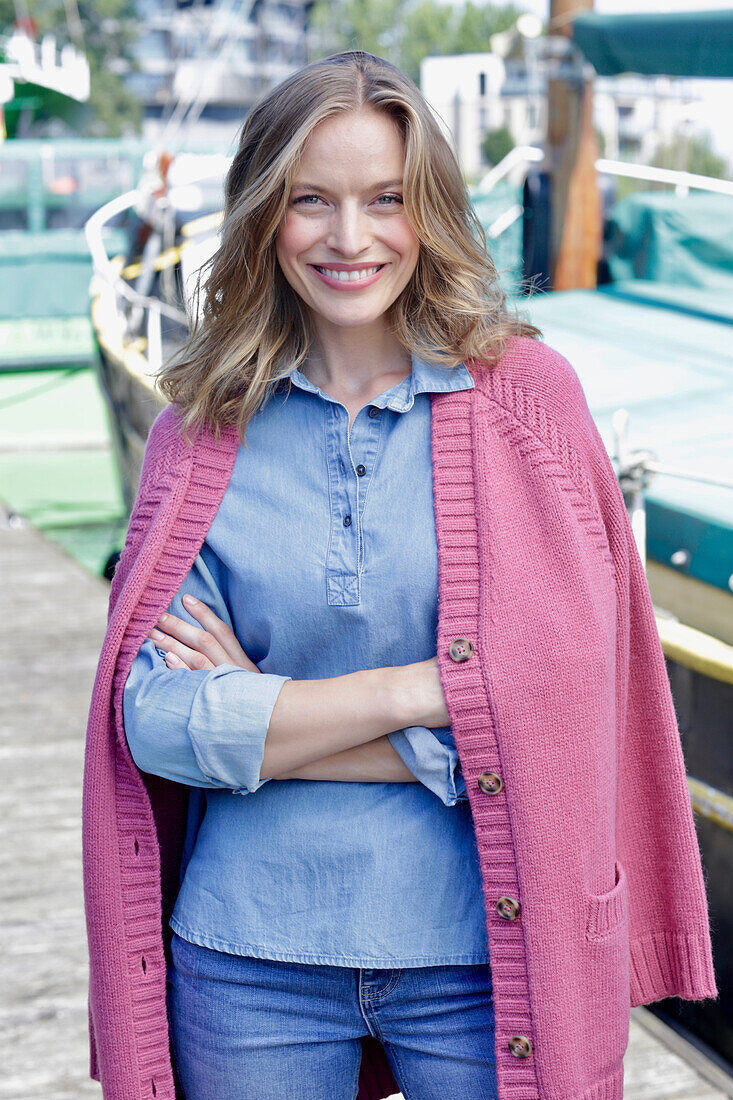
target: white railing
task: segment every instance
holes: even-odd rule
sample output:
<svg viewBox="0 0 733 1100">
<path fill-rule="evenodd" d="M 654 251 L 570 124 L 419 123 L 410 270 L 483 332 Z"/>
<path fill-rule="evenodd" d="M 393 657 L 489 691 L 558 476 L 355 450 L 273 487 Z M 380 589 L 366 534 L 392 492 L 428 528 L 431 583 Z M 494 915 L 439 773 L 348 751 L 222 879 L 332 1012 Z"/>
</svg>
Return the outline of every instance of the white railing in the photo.
<svg viewBox="0 0 733 1100">
<path fill-rule="evenodd" d="M 686 195 L 691 188 L 733 196 L 733 182 L 679 170 L 674 170 L 600 158 L 595 161 L 595 168 L 600 173 L 621 176 L 654 182 L 666 183 L 674 186 L 677 194 Z"/>
<path fill-rule="evenodd" d="M 490 192 L 497 183 L 508 175 L 515 167 L 522 165 L 526 167 L 533 163 L 541 162 L 545 157 L 545 153 L 541 148 L 534 146 L 518 146 L 513 149 L 496 165 L 489 170 L 475 188 L 483 194 Z"/>
<path fill-rule="evenodd" d="M 139 293 L 123 279 L 115 266 L 108 257 L 103 238 L 103 228 L 116 215 L 133 206 L 142 197 L 139 191 L 130 191 L 120 196 L 101 207 L 85 223 L 84 230 L 91 254 L 95 272 L 122 297 L 133 304 L 156 312 L 187 325 L 187 318 L 185 312 L 158 299 Z"/>
<path fill-rule="evenodd" d="M 733 196 L 733 181 L 683 171 L 643 165 L 602 158 L 597 158 L 594 164 L 596 171 L 605 174 L 667 184 L 674 187 L 677 195 L 685 196 L 693 189 Z M 475 188 L 483 194 L 488 193 L 515 168 L 521 165 L 526 169 L 533 163 L 538 163 L 545 159 L 545 153 L 541 148 L 533 146 L 518 146 L 512 150 L 495 166 L 490 169 Z M 487 231 L 487 237 L 495 239 L 523 215 L 523 205 L 514 204 L 495 219 Z"/>
</svg>

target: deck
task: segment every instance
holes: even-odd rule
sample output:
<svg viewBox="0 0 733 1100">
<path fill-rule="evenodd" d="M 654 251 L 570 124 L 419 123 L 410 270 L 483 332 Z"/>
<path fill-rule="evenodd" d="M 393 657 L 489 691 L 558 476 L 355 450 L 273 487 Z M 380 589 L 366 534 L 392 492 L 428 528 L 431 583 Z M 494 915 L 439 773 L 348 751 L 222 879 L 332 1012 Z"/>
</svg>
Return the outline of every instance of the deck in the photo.
<svg viewBox="0 0 733 1100">
<path fill-rule="evenodd" d="M 1 1100 L 100 1100 L 100 1088 L 87 1077 L 86 956 L 81 880 L 80 822 L 83 740 L 92 682 L 105 626 L 108 587 L 32 527 L 8 522 L 0 505 L 0 566 L 5 612 L 0 654 L 6 687 L 0 698 L 0 756 L 3 768 L 0 821 L 0 920 L 5 944 L 0 1017 Z M 645 1009 L 634 1009 L 625 1069 L 625 1098 L 632 1100 L 720 1100 L 733 1094 L 733 1081 L 692 1052 Z"/>
</svg>

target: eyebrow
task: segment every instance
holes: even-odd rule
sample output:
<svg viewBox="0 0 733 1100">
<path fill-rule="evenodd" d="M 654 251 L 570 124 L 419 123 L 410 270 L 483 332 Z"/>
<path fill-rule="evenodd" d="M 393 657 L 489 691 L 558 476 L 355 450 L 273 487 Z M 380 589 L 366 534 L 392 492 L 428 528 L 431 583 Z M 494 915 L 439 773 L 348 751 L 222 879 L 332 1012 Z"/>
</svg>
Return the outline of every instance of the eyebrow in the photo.
<svg viewBox="0 0 733 1100">
<path fill-rule="evenodd" d="M 397 186 L 401 186 L 404 181 L 400 178 L 375 183 L 365 188 L 365 190 L 373 190 Z M 311 191 L 328 191 L 328 188 L 314 183 L 302 182 L 293 183 L 293 190 L 299 190 L 303 189 Z"/>
</svg>

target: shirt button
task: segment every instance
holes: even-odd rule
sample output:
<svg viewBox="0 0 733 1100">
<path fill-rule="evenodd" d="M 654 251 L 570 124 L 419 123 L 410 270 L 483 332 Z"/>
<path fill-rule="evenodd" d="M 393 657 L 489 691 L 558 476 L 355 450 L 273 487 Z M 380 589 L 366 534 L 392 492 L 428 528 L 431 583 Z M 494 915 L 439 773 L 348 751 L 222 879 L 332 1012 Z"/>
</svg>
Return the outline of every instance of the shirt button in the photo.
<svg viewBox="0 0 733 1100">
<path fill-rule="evenodd" d="M 347 527 L 351 525 L 352 521 L 351 515 L 346 515 L 343 520 L 343 524 L 346 528 Z"/>
<path fill-rule="evenodd" d="M 363 464 L 359 464 L 356 468 L 356 472 L 358 476 L 363 476 L 366 472 L 366 468 Z"/>
<path fill-rule="evenodd" d="M 471 658 L 474 652 L 474 647 L 470 640 L 462 637 L 454 640 L 449 647 L 449 656 L 456 662 L 464 662 Z"/>
<path fill-rule="evenodd" d="M 374 418 L 379 416 L 380 410 L 377 406 L 370 406 L 368 414 L 370 418 Z"/>
<path fill-rule="evenodd" d="M 503 787 L 503 780 L 496 772 L 486 772 L 479 775 L 477 782 L 480 788 L 484 793 L 491 794 L 495 794 L 501 791 Z"/>
<path fill-rule="evenodd" d="M 532 1052 L 532 1045 L 530 1040 L 526 1036 L 520 1035 L 515 1035 L 510 1038 L 508 1043 L 511 1053 L 518 1058 L 524 1058 L 529 1057 Z"/>
<path fill-rule="evenodd" d="M 506 896 L 504 896 L 497 900 L 496 908 L 498 913 L 503 919 L 513 921 L 519 916 L 520 910 L 520 904 L 516 899 Z"/>
</svg>

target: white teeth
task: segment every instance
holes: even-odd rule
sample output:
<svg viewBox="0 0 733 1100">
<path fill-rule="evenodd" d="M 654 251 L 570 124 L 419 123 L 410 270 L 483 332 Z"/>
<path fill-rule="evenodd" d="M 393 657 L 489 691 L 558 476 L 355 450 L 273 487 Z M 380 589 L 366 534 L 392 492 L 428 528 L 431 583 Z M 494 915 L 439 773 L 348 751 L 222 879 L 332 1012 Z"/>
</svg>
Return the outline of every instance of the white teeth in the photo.
<svg viewBox="0 0 733 1100">
<path fill-rule="evenodd" d="M 313 265 L 322 273 L 332 278 L 342 281 L 355 281 L 366 278 L 376 273 L 382 265 L 372 267 L 359 271 L 335 271 L 317 265 Z"/>
</svg>

